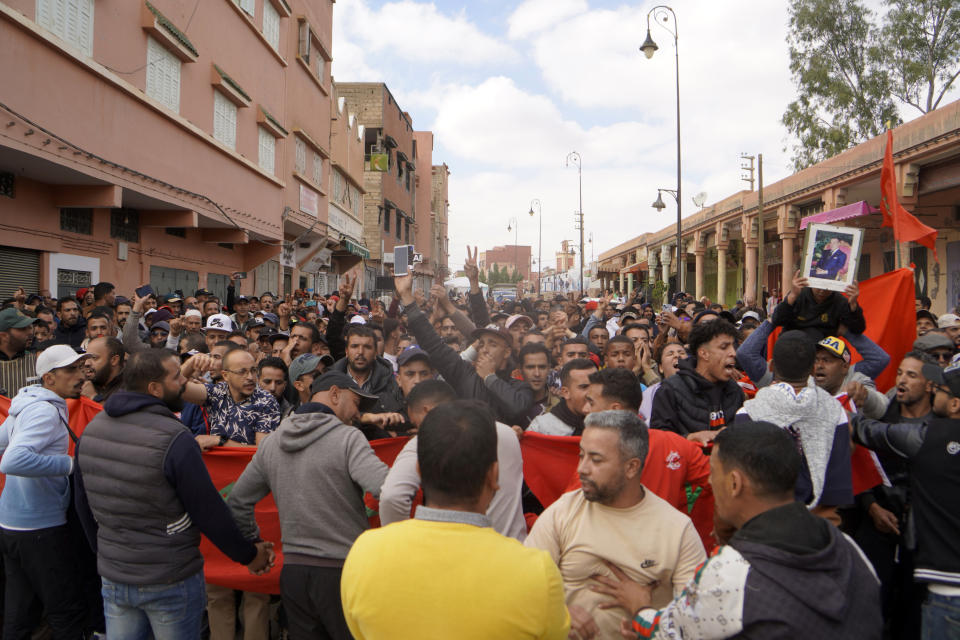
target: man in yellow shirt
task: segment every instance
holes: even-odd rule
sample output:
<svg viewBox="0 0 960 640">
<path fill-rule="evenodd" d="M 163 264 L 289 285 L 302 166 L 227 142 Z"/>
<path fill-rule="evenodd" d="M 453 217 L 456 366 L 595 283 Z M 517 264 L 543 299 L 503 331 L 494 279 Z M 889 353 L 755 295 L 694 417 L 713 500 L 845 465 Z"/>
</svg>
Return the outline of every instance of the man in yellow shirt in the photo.
<svg viewBox="0 0 960 640">
<path fill-rule="evenodd" d="M 565 494 L 543 512 L 525 541 L 526 546 L 547 550 L 558 566 L 562 575 L 573 628 L 581 638 L 618 638 L 621 619 L 632 614 L 597 589 L 599 583 L 594 577 L 617 575 L 610 565 L 617 567 L 634 581 L 644 585 L 653 585 L 652 598 L 658 608 L 664 606 L 680 593 L 707 555 L 690 518 L 642 486 L 641 475 L 650 443 L 646 424 L 633 411 L 600 411 L 587 416 L 581 442 L 578 472 L 583 488 Z"/>
<path fill-rule="evenodd" d="M 440 405 L 429 413 L 419 429 L 417 455 L 425 502 L 417 508 L 415 518 L 365 532 L 356 540 L 346 559 L 341 580 L 342 607 L 350 630 L 356 640 L 440 639 L 445 638 L 488 640 L 496 638 L 558 640 L 567 638 L 570 620 L 565 604 L 561 576 L 547 553 L 523 547 L 522 543 L 495 532 L 485 514 L 498 487 L 497 434 L 494 419 L 485 403 L 463 400 Z"/>
</svg>

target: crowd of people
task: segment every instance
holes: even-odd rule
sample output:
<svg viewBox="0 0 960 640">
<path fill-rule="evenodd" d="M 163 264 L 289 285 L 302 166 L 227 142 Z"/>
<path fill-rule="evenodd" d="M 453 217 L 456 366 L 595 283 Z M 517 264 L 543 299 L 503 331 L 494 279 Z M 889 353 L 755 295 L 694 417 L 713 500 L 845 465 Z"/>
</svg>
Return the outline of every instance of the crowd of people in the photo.
<svg viewBox="0 0 960 640">
<path fill-rule="evenodd" d="M 731 308 L 679 292 L 666 304 L 608 291 L 594 298 L 532 296 L 501 301 L 483 297 L 476 260 L 467 258 L 468 294 L 414 290 L 412 276 L 396 276 L 394 295 L 368 299 L 346 275 L 335 292 L 247 297 L 231 281 L 224 300 L 203 289 L 157 295 L 148 284 L 122 296 L 106 281 L 63 298 L 20 290 L 0 309 L 0 393 L 11 400 L 0 430 L 0 545 L 4 569 L 3 638 L 24 640 L 44 626 L 58 639 L 104 636 L 111 639 L 422 638 L 960 638 L 960 357 L 960 314 L 932 315 L 928 299 L 917 300 L 917 337 L 909 353 L 889 353 L 869 338 L 856 283 L 841 293 L 811 288 L 799 271 L 782 299 L 739 301 Z M 523 439 L 578 437 L 579 462 L 565 494 L 545 505 L 524 481 Z M 283 544 L 280 597 L 205 583 L 201 533 L 230 559 L 260 576 L 276 569 L 275 544 Z M 256 448 L 246 468 L 224 493 L 213 485 L 202 453 L 221 447 Z M 253 508 L 272 493 L 283 539 L 263 540 Z M 78 435 L 72 429 L 66 401 L 85 397 L 103 407 Z M 392 465 L 384 464 L 369 443 L 394 436 L 408 438 Z M 712 527 L 698 531 L 689 508 L 699 496 L 712 500 Z M 380 528 L 371 529 L 365 493 L 379 499 Z M 878 388 L 875 379 L 892 364 L 897 367 L 894 387 Z"/>
</svg>

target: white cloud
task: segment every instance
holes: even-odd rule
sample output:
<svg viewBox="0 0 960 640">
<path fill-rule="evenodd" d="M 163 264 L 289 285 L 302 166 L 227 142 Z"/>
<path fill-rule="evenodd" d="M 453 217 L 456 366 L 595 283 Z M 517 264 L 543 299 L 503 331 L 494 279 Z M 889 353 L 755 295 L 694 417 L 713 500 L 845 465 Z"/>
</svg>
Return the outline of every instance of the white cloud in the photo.
<svg viewBox="0 0 960 640">
<path fill-rule="evenodd" d="M 449 64 L 478 65 L 515 60 L 516 53 L 509 45 L 483 32 L 468 19 L 464 10 L 453 16 L 442 14 L 433 3 L 420 3 L 407 0 L 387 3 L 375 9 L 370 7 L 366 0 L 340 0 L 333 9 L 338 30 L 336 37 L 343 37 L 377 57 L 427 63 L 445 62 Z M 339 42 L 335 39 L 335 58 L 340 55 Z"/>
<path fill-rule="evenodd" d="M 546 29 L 563 20 L 588 10 L 587 0 L 526 0 L 508 17 L 508 34 L 510 38 L 515 39 L 524 38 Z"/>
</svg>

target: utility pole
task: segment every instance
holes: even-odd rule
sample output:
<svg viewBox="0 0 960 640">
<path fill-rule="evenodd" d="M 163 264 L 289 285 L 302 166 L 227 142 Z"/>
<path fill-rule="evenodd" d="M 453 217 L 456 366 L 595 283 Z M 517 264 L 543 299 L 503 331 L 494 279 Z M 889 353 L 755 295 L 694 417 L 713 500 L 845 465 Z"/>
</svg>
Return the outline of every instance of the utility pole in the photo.
<svg viewBox="0 0 960 640">
<path fill-rule="evenodd" d="M 754 166 L 755 156 L 751 156 L 744 152 L 740 156 L 742 163 L 739 168 L 745 172 L 741 174 L 741 180 L 750 184 L 750 191 L 754 191 L 755 177 L 755 168 Z"/>
<path fill-rule="evenodd" d="M 756 304 L 764 309 L 763 297 L 764 285 L 767 279 L 766 268 L 764 257 L 765 251 L 765 220 L 764 205 L 763 182 L 763 158 L 762 154 L 757 154 L 758 195 L 759 248 L 758 263 L 759 271 L 757 281 Z"/>
</svg>

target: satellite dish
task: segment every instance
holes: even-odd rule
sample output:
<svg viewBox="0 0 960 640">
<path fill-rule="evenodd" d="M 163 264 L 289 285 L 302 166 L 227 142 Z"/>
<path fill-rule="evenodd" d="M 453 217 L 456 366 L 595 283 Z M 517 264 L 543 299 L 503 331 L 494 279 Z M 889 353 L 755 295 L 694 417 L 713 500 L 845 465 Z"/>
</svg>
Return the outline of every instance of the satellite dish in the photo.
<svg viewBox="0 0 960 640">
<path fill-rule="evenodd" d="M 702 208 L 707 198 L 707 192 L 700 192 L 692 197 L 693 202 L 697 207 Z"/>
</svg>

